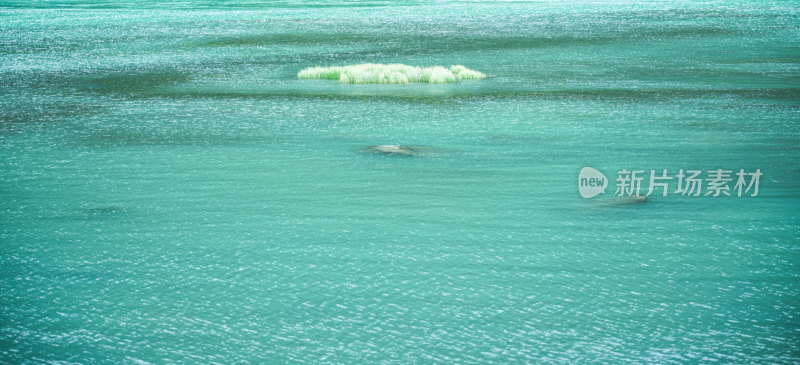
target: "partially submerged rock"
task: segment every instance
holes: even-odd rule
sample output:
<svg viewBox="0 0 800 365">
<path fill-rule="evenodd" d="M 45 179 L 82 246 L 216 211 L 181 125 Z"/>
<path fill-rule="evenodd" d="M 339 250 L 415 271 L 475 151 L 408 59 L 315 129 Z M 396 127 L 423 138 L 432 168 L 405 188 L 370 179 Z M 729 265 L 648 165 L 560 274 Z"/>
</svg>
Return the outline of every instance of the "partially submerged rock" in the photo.
<svg viewBox="0 0 800 365">
<path fill-rule="evenodd" d="M 366 148 L 370 152 L 381 154 L 395 155 L 412 156 L 416 155 L 415 151 L 412 147 L 408 146 L 396 145 L 379 145 L 375 146 L 371 146 Z"/>
<path fill-rule="evenodd" d="M 431 147 L 421 146 L 397 145 L 390 145 L 379 145 L 366 147 L 363 151 L 370 153 L 387 155 L 406 156 L 419 156 L 431 150 Z"/>
<path fill-rule="evenodd" d="M 472 70 L 460 65 L 454 65 L 448 68 L 439 66 L 427 67 L 418 67 L 400 64 L 375 64 L 367 63 L 362 64 L 343 66 L 319 67 L 309 67 L 298 72 L 297 77 L 301 79 L 332 79 L 344 84 L 405 84 L 417 82 L 436 84 L 457 82 L 464 80 L 473 80 L 484 79 L 486 75 L 478 71 Z"/>
<path fill-rule="evenodd" d="M 647 197 L 642 195 L 634 195 L 630 196 L 626 196 L 616 197 L 606 202 L 611 205 L 632 205 L 644 203 L 647 201 Z"/>
</svg>

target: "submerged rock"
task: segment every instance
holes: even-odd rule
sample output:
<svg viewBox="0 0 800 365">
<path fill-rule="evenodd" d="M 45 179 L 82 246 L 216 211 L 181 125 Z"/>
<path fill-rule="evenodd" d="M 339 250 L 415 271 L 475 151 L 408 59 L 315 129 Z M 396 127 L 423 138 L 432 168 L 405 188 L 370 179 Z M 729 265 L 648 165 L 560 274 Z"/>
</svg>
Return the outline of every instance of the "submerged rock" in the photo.
<svg viewBox="0 0 800 365">
<path fill-rule="evenodd" d="M 375 146 L 370 146 L 365 148 L 366 152 L 377 154 L 391 155 L 406 156 L 419 156 L 430 149 L 423 146 L 390 145 L 377 145 Z"/>
<path fill-rule="evenodd" d="M 634 195 L 632 196 L 627 196 L 617 197 L 609 201 L 608 200 L 608 204 L 615 205 L 632 205 L 636 204 L 645 203 L 647 200 L 646 196 L 638 195 Z"/>
<path fill-rule="evenodd" d="M 115 214 L 120 213 L 125 211 L 122 207 L 114 205 L 107 205 L 105 206 L 99 206 L 83 210 L 83 214 L 91 216 L 103 216 Z"/>
<path fill-rule="evenodd" d="M 412 148 L 407 146 L 397 145 L 379 145 L 367 147 L 367 150 L 374 153 L 383 154 L 397 155 L 412 156 L 416 154 Z"/>
</svg>

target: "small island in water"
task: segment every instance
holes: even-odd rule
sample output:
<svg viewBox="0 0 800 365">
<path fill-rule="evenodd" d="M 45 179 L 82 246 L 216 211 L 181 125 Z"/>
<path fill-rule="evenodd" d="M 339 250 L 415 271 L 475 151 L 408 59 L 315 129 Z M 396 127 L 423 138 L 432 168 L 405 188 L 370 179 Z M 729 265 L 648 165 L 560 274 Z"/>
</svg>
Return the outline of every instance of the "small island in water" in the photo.
<svg viewBox="0 0 800 365">
<path fill-rule="evenodd" d="M 469 69 L 461 65 L 454 65 L 447 68 L 441 66 L 425 67 L 418 67 L 401 64 L 372 64 L 369 63 L 345 66 L 317 67 L 305 68 L 298 73 L 297 77 L 301 79 L 328 79 L 337 80 L 341 83 L 350 84 L 406 84 L 414 82 L 438 84 L 457 82 L 463 80 L 471 80 L 482 79 L 487 76 L 481 72 Z"/>
</svg>

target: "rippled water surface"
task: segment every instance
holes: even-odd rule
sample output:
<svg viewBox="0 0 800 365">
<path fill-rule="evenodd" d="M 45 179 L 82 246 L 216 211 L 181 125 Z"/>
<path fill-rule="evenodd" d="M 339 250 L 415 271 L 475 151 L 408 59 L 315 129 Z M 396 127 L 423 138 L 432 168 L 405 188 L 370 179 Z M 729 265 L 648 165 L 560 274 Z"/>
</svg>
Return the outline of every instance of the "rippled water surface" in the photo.
<svg viewBox="0 0 800 365">
<path fill-rule="evenodd" d="M 800 4 L 796 1 L 672 2 L 430 2 L 82 1 L 0 1 L 0 363 L 423 363 L 496 364 L 556 362 L 651 363 L 800 363 L 800 235 Z M 655 195 L 642 204 L 614 204 L 615 180 L 620 169 L 663 170 L 762 170 L 758 197 Z M 301 68 L 367 62 L 424 66 L 461 64 L 489 75 L 486 79 L 449 84 L 345 85 L 329 80 L 298 80 Z M 578 171 L 588 165 L 612 179 L 605 195 L 585 200 L 578 193 Z M 368 145 L 417 145 L 418 157 L 371 154 Z"/>
</svg>

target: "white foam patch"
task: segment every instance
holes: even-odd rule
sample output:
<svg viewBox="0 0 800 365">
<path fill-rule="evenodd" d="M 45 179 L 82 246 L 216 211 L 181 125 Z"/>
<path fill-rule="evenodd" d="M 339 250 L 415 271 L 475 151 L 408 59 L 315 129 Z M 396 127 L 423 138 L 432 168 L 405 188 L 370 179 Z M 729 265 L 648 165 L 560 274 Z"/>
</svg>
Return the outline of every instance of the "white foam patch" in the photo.
<svg viewBox="0 0 800 365">
<path fill-rule="evenodd" d="M 460 65 L 453 65 L 449 69 L 441 66 L 425 67 L 418 67 L 400 64 L 357 64 L 359 65 L 323 67 L 312 67 L 301 70 L 296 77 L 303 79 L 332 79 L 347 84 L 405 84 L 413 82 L 436 83 L 450 83 L 462 80 L 484 79 L 486 75 L 478 71 L 472 70 Z"/>
</svg>

